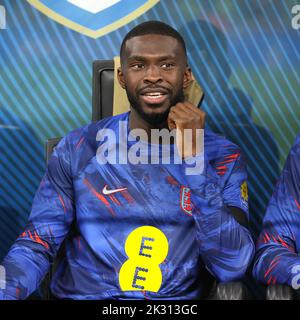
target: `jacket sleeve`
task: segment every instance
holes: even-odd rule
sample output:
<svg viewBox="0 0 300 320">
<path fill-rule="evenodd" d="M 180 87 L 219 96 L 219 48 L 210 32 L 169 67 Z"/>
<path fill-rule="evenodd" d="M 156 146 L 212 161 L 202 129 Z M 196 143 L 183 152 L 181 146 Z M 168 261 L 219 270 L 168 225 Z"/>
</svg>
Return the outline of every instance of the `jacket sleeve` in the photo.
<svg viewBox="0 0 300 320">
<path fill-rule="evenodd" d="M 226 155 L 214 163 L 205 160 L 204 171 L 199 176 L 187 176 L 187 180 L 191 190 L 193 206 L 194 206 L 194 217 L 197 229 L 197 238 L 201 257 L 207 268 L 218 280 L 223 282 L 236 280 L 243 277 L 254 255 L 254 244 L 250 233 L 247 228 L 238 223 L 230 211 L 230 206 L 234 206 L 240 208 L 248 219 L 248 205 L 247 178 L 246 167 L 242 155 L 238 149 L 234 152 Z"/>
<path fill-rule="evenodd" d="M 31 212 L 28 223 L 24 231 L 17 239 L 2 263 L 2 270 L 5 270 L 5 285 L 4 289 L 0 290 L 0 299 L 24 299 L 30 295 L 39 285 L 45 276 L 49 269 L 50 264 L 53 260 L 61 244 L 68 232 L 71 224 L 74 218 L 74 209 L 72 179 L 71 167 L 69 149 L 68 143 L 65 137 L 55 149 L 51 157 L 45 174 L 41 182 L 34 199 Z"/>
<path fill-rule="evenodd" d="M 300 135 L 299 135 L 287 159 L 284 169 L 269 203 L 263 223 L 263 228 L 257 242 L 257 251 L 253 271 L 254 278 L 260 282 L 267 284 L 273 284 L 278 283 L 293 286 L 297 285 L 296 276 L 300 270 L 300 258 L 296 252 L 299 252 L 300 238 L 300 183 Z"/>
</svg>

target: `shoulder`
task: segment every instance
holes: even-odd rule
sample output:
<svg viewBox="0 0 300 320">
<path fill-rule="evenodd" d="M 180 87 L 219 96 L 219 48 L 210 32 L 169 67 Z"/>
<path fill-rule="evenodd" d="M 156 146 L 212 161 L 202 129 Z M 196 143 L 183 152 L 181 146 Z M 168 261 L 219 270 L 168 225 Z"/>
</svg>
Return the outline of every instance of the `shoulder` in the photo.
<svg viewBox="0 0 300 320">
<path fill-rule="evenodd" d="M 54 157 L 58 157 L 64 160 L 68 163 L 73 167 L 75 171 L 85 165 L 91 158 L 95 156 L 98 146 L 99 142 L 97 142 L 97 133 L 102 129 L 110 129 L 116 131 L 118 130 L 120 120 L 121 121 L 126 121 L 129 113 L 125 113 L 117 116 L 108 117 L 97 122 L 92 122 L 82 127 L 76 129 L 70 132 L 64 137 L 63 137 L 55 148 L 55 152 L 53 154 Z"/>
<path fill-rule="evenodd" d="M 108 117 L 96 122 L 92 122 L 82 127 L 76 129 L 68 133 L 62 140 L 62 144 L 66 143 L 72 148 L 78 148 L 84 141 L 91 145 L 96 144 L 96 140 L 97 134 L 101 129 L 110 129 L 115 131 L 118 130 L 119 125 L 120 121 L 127 121 L 128 117 L 128 112 L 119 115 Z"/>
<path fill-rule="evenodd" d="M 214 168 L 214 171 L 224 183 L 234 174 L 236 176 L 240 176 L 241 180 L 246 180 L 247 172 L 246 166 L 246 162 L 242 154 L 240 147 L 224 137 L 211 131 L 207 130 L 205 134 L 205 142 L 204 146 L 205 148 L 204 152 L 208 163 Z"/>
<path fill-rule="evenodd" d="M 204 139 L 204 146 L 205 150 L 204 151 L 207 158 L 209 162 L 214 163 L 220 161 L 225 164 L 233 162 L 241 157 L 241 151 L 240 147 L 229 140 L 223 136 L 215 133 L 210 130 L 205 130 Z"/>
</svg>

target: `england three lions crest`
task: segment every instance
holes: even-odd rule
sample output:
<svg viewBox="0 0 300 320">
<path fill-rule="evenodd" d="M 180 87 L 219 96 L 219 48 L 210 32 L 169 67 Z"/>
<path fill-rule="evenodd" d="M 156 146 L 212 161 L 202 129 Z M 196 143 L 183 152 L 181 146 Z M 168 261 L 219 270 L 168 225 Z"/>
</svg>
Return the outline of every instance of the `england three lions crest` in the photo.
<svg viewBox="0 0 300 320">
<path fill-rule="evenodd" d="M 27 0 L 30 4 L 47 16 L 59 23 L 78 32 L 93 38 L 97 38 L 102 36 L 127 24 L 140 16 L 160 1 L 158 0 L 76 0 Z"/>
<path fill-rule="evenodd" d="M 181 208 L 187 215 L 192 216 L 192 211 L 193 207 L 191 201 L 191 189 L 187 187 L 181 186 L 180 193 L 180 206 Z"/>
</svg>

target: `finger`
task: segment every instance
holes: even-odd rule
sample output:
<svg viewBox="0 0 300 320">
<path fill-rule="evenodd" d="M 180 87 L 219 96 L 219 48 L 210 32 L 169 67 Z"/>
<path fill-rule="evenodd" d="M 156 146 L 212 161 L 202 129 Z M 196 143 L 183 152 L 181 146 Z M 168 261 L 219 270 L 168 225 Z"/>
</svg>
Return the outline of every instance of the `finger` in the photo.
<svg viewBox="0 0 300 320">
<path fill-rule="evenodd" d="M 206 113 L 204 111 L 200 109 L 196 106 L 188 101 L 185 101 L 185 105 L 186 109 L 190 110 L 196 113 L 202 115 Z"/>
<path fill-rule="evenodd" d="M 174 114 L 170 112 L 169 113 L 168 117 L 167 122 L 169 129 L 170 130 L 172 130 L 176 128 L 176 121 L 175 123 L 176 115 L 174 118 Z"/>
<path fill-rule="evenodd" d="M 192 112 L 188 109 L 186 107 L 183 103 L 179 103 L 170 109 L 170 113 L 183 118 L 189 118 L 191 113 Z"/>
<path fill-rule="evenodd" d="M 186 110 L 187 110 L 195 115 L 195 117 L 198 117 L 200 122 L 201 121 L 204 124 L 205 123 L 206 113 L 202 110 L 199 109 L 192 104 L 188 102 L 186 105 Z"/>
<path fill-rule="evenodd" d="M 201 110 L 199 109 L 191 103 L 187 101 L 183 102 L 181 102 L 177 104 L 176 105 L 174 108 L 174 112 L 181 112 L 181 115 L 184 116 L 184 114 L 189 117 L 195 115 L 193 116 L 198 116 L 203 117 L 205 113 Z"/>
</svg>

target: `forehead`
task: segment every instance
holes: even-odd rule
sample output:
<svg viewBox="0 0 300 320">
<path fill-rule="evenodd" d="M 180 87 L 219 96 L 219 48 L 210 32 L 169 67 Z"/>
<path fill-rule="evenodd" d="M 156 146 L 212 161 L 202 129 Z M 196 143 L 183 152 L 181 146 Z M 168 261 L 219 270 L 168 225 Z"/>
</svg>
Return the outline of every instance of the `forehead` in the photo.
<svg viewBox="0 0 300 320">
<path fill-rule="evenodd" d="M 145 35 L 134 37 L 126 41 L 125 50 L 125 55 L 128 60 L 130 57 L 137 56 L 143 57 L 154 56 L 152 57 L 164 56 L 164 57 L 168 56 L 176 58 L 177 57 L 181 59 L 184 57 L 184 51 L 181 45 L 178 40 L 173 37 L 164 35 L 148 34 L 150 35 Z"/>
</svg>

